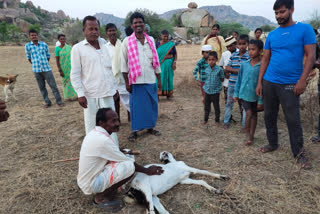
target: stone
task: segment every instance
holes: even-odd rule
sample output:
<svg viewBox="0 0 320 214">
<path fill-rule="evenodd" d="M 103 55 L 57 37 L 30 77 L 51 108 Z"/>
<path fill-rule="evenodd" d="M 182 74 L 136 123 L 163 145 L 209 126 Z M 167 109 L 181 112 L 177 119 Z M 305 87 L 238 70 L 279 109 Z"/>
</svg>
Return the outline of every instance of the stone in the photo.
<svg viewBox="0 0 320 214">
<path fill-rule="evenodd" d="M 67 17 L 63 10 L 58 10 L 57 12 L 57 16 L 61 19 L 66 19 Z"/>
<path fill-rule="evenodd" d="M 193 9 L 199 8 L 198 7 L 197 3 L 193 2 L 191 2 L 188 4 L 188 8 Z"/>
<path fill-rule="evenodd" d="M 28 7 L 34 7 L 34 6 L 32 2 L 33 1 L 27 1 L 26 4 Z"/>
</svg>

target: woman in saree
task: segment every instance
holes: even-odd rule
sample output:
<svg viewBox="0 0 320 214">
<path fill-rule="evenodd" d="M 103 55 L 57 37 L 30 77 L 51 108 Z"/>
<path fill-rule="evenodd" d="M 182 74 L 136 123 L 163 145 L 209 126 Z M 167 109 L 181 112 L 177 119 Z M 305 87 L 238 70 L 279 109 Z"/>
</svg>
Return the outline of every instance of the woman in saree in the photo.
<svg viewBox="0 0 320 214">
<path fill-rule="evenodd" d="M 224 52 L 227 50 L 225 45 L 225 41 L 223 37 L 219 35 L 220 28 L 219 24 L 214 24 L 211 32 L 208 36 L 206 36 L 202 42 L 201 47 L 204 45 L 211 45 L 212 49 L 212 51 L 216 51 L 218 55 L 218 61 L 216 62 L 220 62 L 221 57 L 223 52 Z"/>
<path fill-rule="evenodd" d="M 70 78 L 71 66 L 71 46 L 67 45 L 66 42 L 66 38 L 64 34 L 59 34 L 58 37 L 59 43 L 60 41 L 60 46 L 57 46 L 55 49 L 56 62 L 61 78 L 62 76 L 63 87 L 63 91 L 64 99 L 69 101 L 73 100 L 77 100 L 77 95 L 73 88 L 71 84 Z"/>
<path fill-rule="evenodd" d="M 173 96 L 173 83 L 174 71 L 176 68 L 177 54 L 176 50 L 175 45 L 172 41 L 169 41 L 169 33 L 166 29 L 161 32 L 161 41 L 156 43 L 157 51 L 159 57 L 159 61 L 161 66 L 161 78 L 162 88 L 158 90 L 158 95 L 165 96 L 169 98 Z"/>
</svg>

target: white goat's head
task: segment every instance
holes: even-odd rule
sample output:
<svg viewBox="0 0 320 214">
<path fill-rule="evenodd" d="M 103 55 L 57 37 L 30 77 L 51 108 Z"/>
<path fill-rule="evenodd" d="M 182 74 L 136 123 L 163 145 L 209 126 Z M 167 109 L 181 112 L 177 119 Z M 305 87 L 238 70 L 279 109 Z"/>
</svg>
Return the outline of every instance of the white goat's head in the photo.
<svg viewBox="0 0 320 214">
<path fill-rule="evenodd" d="M 176 160 L 174 159 L 172 154 L 166 151 L 162 151 L 160 154 L 160 161 L 166 164 L 171 162 L 175 162 Z"/>
</svg>

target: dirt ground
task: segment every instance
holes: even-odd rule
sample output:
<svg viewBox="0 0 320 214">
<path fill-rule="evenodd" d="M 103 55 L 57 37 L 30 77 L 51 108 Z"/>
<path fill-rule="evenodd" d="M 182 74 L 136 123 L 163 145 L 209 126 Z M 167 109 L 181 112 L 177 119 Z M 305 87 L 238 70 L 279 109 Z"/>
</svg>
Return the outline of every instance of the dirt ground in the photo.
<svg viewBox="0 0 320 214">
<path fill-rule="evenodd" d="M 209 214 L 213 213 L 230 214 L 255 214 L 259 213 L 272 214 L 311 214 L 320 213 L 320 145 L 311 144 L 309 139 L 317 131 L 310 123 L 306 112 L 302 112 L 303 125 L 305 129 L 305 146 L 310 155 L 313 169 L 308 171 L 302 170 L 295 162 L 291 153 L 286 125 L 281 114 L 279 121 L 279 134 L 280 148 L 273 153 L 265 154 L 258 153 L 258 148 L 267 142 L 263 119 L 263 113 L 259 113 L 259 121 L 256 133 L 255 143 L 249 147 L 243 146 L 244 134 L 240 132 L 240 116 L 238 108 L 234 108 L 234 117 L 237 122 L 228 130 L 215 126 L 211 116 L 207 126 L 199 125 L 204 115 L 200 95 L 200 90 L 193 81 L 192 71 L 196 62 L 199 58 L 199 46 L 178 46 L 179 57 L 175 77 L 175 93 L 173 99 L 160 98 L 157 128 L 163 135 L 159 137 L 142 134 L 136 143 L 129 143 L 126 138 L 130 132 L 130 126 L 126 119 L 125 110 L 121 111 L 122 125 L 119 135 L 120 146 L 142 151 L 141 155 L 136 157 L 137 162 L 142 164 L 159 163 L 159 153 L 165 150 L 170 152 L 179 160 L 185 161 L 190 166 L 228 175 L 232 178 L 228 181 L 221 181 L 205 176 L 193 175 L 192 178 L 205 180 L 210 184 L 225 191 L 223 195 L 217 195 L 200 186 L 190 185 L 178 185 L 160 197 L 161 201 L 170 213 L 179 214 Z M 76 181 L 78 162 L 51 163 L 52 161 L 78 157 L 84 133 L 83 112 L 77 102 L 66 102 L 65 108 L 60 108 L 55 104 L 49 109 L 42 109 L 43 101 L 31 69 L 31 65 L 26 60 L 23 47 L 0 47 L 0 75 L 19 74 L 15 90 L 18 101 L 11 99 L 7 104 L 10 117 L 8 121 L 0 124 L 0 213 L 69 213 L 102 214 L 106 211 L 92 207 L 92 196 L 85 196 L 78 187 Z M 129 205 L 119 213 L 127 214 L 144 213 L 144 208 L 135 203 Z M 55 61 L 52 57 L 51 63 L 60 91 L 62 84 L 55 65 Z M 224 102 L 220 101 L 222 117 L 224 112 Z M 49 90 L 50 98 L 55 103 L 50 88 Z M 317 113 L 310 116 L 317 121 Z M 5 99 L 2 91 L 0 98 Z M 53 46 L 51 52 L 53 56 Z"/>
</svg>

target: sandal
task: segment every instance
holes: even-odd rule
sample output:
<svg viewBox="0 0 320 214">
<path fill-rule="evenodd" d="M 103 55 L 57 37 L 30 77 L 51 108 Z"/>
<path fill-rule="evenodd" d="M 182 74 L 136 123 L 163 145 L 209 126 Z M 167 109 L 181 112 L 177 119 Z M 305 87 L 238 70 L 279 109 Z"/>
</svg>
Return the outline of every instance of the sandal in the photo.
<svg viewBox="0 0 320 214">
<path fill-rule="evenodd" d="M 128 139 L 130 142 L 134 142 L 137 138 L 138 137 L 137 132 L 133 132 L 129 135 Z"/>
<path fill-rule="evenodd" d="M 162 134 L 160 132 L 154 129 L 148 129 L 147 132 L 149 134 L 151 134 L 155 136 L 159 136 Z"/>
<path fill-rule="evenodd" d="M 125 206 L 122 200 L 107 201 L 97 204 L 94 199 L 93 202 L 93 204 L 95 207 L 102 208 L 109 212 L 114 213 L 119 211 L 123 208 L 125 207 Z"/>
<path fill-rule="evenodd" d="M 315 136 L 311 138 L 312 143 L 320 143 L 320 137 L 319 136 Z"/>
<path fill-rule="evenodd" d="M 273 147 L 268 144 L 269 145 L 266 145 L 262 147 L 261 146 L 259 150 L 261 151 L 259 152 L 266 153 L 275 151 L 278 147 L 277 145 L 277 147 Z"/>
</svg>

